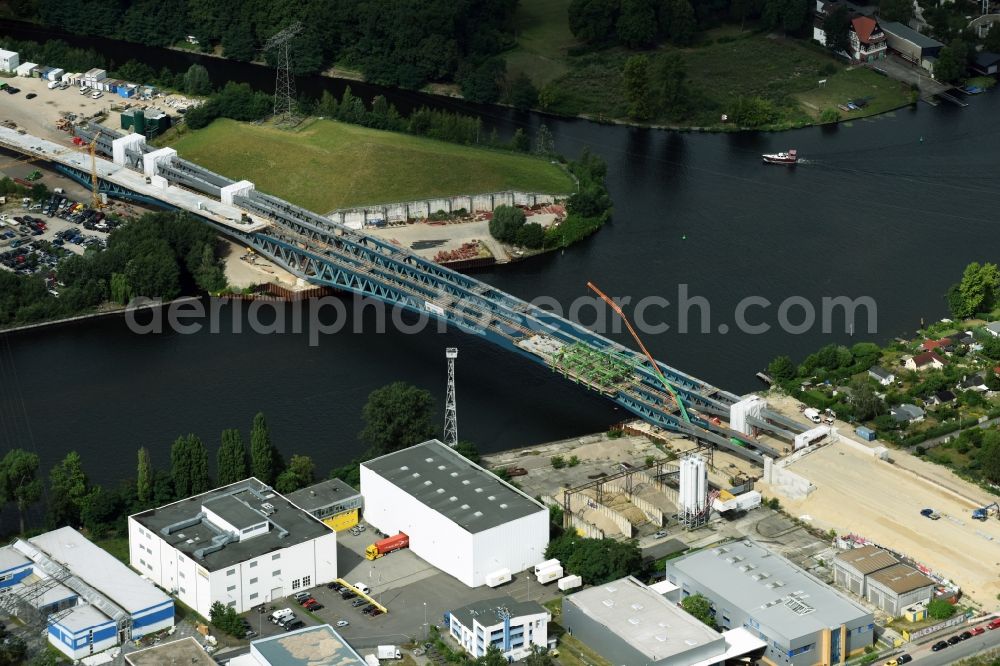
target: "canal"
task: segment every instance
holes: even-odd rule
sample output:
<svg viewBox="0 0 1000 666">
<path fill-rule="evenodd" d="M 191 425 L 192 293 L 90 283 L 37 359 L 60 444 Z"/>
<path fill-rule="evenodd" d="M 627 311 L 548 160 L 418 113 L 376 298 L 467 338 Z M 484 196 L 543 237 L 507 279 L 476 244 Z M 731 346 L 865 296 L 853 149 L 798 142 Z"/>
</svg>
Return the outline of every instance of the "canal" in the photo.
<svg viewBox="0 0 1000 666">
<path fill-rule="evenodd" d="M 997 231 L 998 94 L 971 97 L 969 108 L 916 106 L 869 120 L 784 133 L 689 134 L 606 125 L 474 105 L 405 91 L 384 90 L 351 82 L 354 91 L 368 97 L 383 91 L 401 110 L 423 104 L 477 114 L 506 136 L 521 127 L 532 135 L 543 121 L 553 134 L 558 152 L 574 157 L 587 147 L 607 160 L 615 220 L 584 243 L 557 254 L 479 274 L 485 281 L 526 299 L 543 296 L 568 309 L 592 280 L 609 295 L 661 299 L 645 310 L 648 325 L 669 324 L 669 330 L 646 335 L 647 347 L 661 360 L 739 394 L 761 387 L 753 375 L 778 353 L 798 359 L 828 342 L 885 341 L 947 314 L 944 294 L 969 261 L 996 260 L 1000 243 Z M 135 448 L 149 446 L 158 465 L 167 465 L 170 444 L 180 433 L 195 432 L 214 450 L 223 427 L 241 427 L 245 434 L 256 410 L 267 413 L 274 439 L 286 455 L 308 453 L 322 472 L 359 454 L 360 412 L 369 391 L 397 379 L 425 387 L 443 402 L 445 378 L 444 347 L 459 346 L 458 374 L 459 434 L 488 452 L 601 430 L 627 414 L 529 362 L 500 352 L 470 336 L 457 333 L 338 333 L 309 346 L 307 334 L 265 335 L 235 334 L 225 325 L 219 334 L 137 336 L 116 319 L 99 321 L 5 337 L 0 350 L 0 446 L 35 447 L 47 467 L 69 449 L 78 449 L 94 479 L 107 482 L 133 473 Z M 70 36 L 73 45 L 90 46 L 119 63 L 130 57 L 181 70 L 197 58 L 216 81 L 239 80 L 270 90 L 274 70 L 186 53 Z M 823 298 L 870 298 L 878 313 L 871 331 L 863 308 L 852 330 L 835 309 L 827 332 L 821 324 Z M 795 147 L 806 161 L 794 169 L 762 166 L 759 155 Z M 817 323 L 801 332 L 781 331 L 779 311 L 785 302 L 791 324 L 801 323 L 805 306 L 817 312 Z M 339 94 L 346 83 L 319 76 L 300 79 L 299 89 L 316 96 L 323 88 Z M 688 310 L 688 332 L 680 332 L 679 298 L 683 292 L 708 304 L 709 325 L 702 329 L 703 302 L 696 300 Z M 771 328 L 762 334 L 738 330 L 736 312 L 748 298 L 756 298 L 745 319 Z M 0 24 L 0 32 L 22 39 L 45 39 L 35 28 Z M 579 316 L 588 323 L 594 314 L 584 307 Z M 631 345 L 625 335 L 611 331 L 610 336 Z"/>
</svg>

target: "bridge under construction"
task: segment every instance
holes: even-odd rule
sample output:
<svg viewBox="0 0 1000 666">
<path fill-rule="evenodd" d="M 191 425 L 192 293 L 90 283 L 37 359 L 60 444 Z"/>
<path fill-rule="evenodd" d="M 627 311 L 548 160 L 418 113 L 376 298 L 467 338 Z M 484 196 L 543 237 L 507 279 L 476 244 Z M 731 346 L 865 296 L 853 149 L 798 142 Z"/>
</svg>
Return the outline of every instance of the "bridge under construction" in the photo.
<svg viewBox="0 0 1000 666">
<path fill-rule="evenodd" d="M 92 125 L 75 128 L 76 135 L 97 147 L 95 158 L 54 142 L 0 127 L 0 146 L 48 166 L 89 187 L 95 171 L 102 194 L 194 214 L 224 234 L 238 240 L 295 275 L 311 283 L 370 297 L 444 322 L 546 366 L 555 373 L 601 395 L 656 426 L 687 435 L 700 444 L 722 448 L 761 465 L 764 456 L 778 457 L 781 453 L 753 437 L 727 427 L 732 406 L 741 398 L 595 333 L 578 324 L 551 313 L 467 275 L 460 274 L 404 249 L 260 191 L 247 181 L 235 181 L 179 157 L 174 149 L 149 147 L 141 134 L 122 134 L 106 127 Z"/>
</svg>

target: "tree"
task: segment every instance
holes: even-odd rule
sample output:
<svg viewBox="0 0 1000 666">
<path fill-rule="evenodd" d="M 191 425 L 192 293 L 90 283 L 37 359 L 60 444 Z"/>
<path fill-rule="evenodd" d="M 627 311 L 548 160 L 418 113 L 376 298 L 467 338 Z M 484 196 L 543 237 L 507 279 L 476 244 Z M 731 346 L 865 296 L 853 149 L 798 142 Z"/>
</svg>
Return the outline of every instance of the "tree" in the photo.
<svg viewBox="0 0 1000 666">
<path fill-rule="evenodd" d="M 516 109 L 528 109 L 534 107 L 538 101 L 538 90 L 527 75 L 522 72 L 510 83 L 509 97 L 509 101 Z"/>
<path fill-rule="evenodd" d="M 511 142 L 511 146 L 515 151 L 522 152 L 529 152 L 531 145 L 531 140 L 522 128 L 518 128 L 513 135 Z"/>
<path fill-rule="evenodd" d="M 957 318 L 971 318 L 975 313 L 991 307 L 995 301 L 1000 281 L 1000 273 L 996 264 L 972 262 L 966 266 L 961 281 L 949 290 L 948 300 L 953 313 Z M 939 56 L 938 63 L 934 67 L 937 74 L 942 58 Z M 944 54 L 949 47 L 943 47 L 940 53 Z"/>
<path fill-rule="evenodd" d="M 499 98 L 500 83 L 504 80 L 506 71 L 506 62 L 501 58 L 491 58 L 476 66 L 470 66 L 460 78 L 460 82 L 463 96 L 470 101 L 481 103 L 493 103 Z"/>
<path fill-rule="evenodd" d="M 981 473 L 990 482 L 996 484 L 1000 484 L 1000 432 L 993 430 L 989 430 L 983 433 L 982 442 L 977 457 Z"/>
<path fill-rule="evenodd" d="M 984 49 L 989 52 L 1000 52 L 1000 23 L 993 22 L 983 42 Z"/>
<path fill-rule="evenodd" d="M 551 132 L 546 124 L 543 123 L 539 125 L 536 135 L 534 152 L 539 155 L 546 157 L 552 155 L 555 151 L 554 139 Z"/>
<path fill-rule="evenodd" d="M 851 383 L 851 405 L 853 406 L 856 418 L 862 421 L 866 421 L 872 419 L 885 412 L 885 404 L 876 394 L 869 381 L 862 379 L 858 379 Z"/>
<path fill-rule="evenodd" d="M 293 455 L 290 460 L 288 466 L 278 477 L 275 484 L 275 489 L 282 493 L 290 493 L 310 485 L 315 482 L 315 465 L 309 456 L 301 455 Z"/>
<path fill-rule="evenodd" d="M 49 471 L 49 491 L 48 523 L 51 530 L 63 525 L 72 526 L 79 526 L 82 504 L 89 491 L 87 477 L 82 468 L 81 458 L 77 452 L 71 451 Z"/>
<path fill-rule="evenodd" d="M 752 128 L 764 126 L 774 121 L 776 114 L 772 103 L 764 98 L 756 97 L 739 97 L 731 116 L 734 122 L 743 127 Z"/>
<path fill-rule="evenodd" d="M 454 446 L 454 451 L 467 459 L 471 462 L 478 464 L 482 458 L 475 444 L 469 441 L 461 440 Z"/>
<path fill-rule="evenodd" d="M 693 42 L 697 31 L 697 24 L 695 12 L 689 0 L 669 0 L 663 4 L 667 7 L 667 25 L 661 24 L 660 28 L 667 36 L 672 43 L 679 45 L 688 45 Z"/>
<path fill-rule="evenodd" d="M 630 48 L 638 48 L 650 45 L 654 40 L 657 29 L 655 9 L 652 0 L 621 0 L 619 17 L 616 23 L 616 34 L 619 40 L 626 46 Z"/>
<path fill-rule="evenodd" d="M 599 44 L 609 41 L 614 34 L 619 5 L 618 0 L 571 0 L 568 10 L 569 27 L 574 36 L 584 42 L 591 44 Z"/>
<path fill-rule="evenodd" d="M 171 474 L 176 492 L 180 498 L 185 498 L 211 490 L 211 481 L 208 470 L 208 455 L 207 450 L 199 438 L 193 434 L 177 438 L 171 449 Z"/>
<path fill-rule="evenodd" d="M 899 22 L 905 24 L 909 22 L 914 16 L 913 0 L 880 0 L 879 5 L 879 20 Z"/>
<path fill-rule="evenodd" d="M 516 243 L 530 249 L 540 249 L 544 243 L 545 235 L 543 227 L 537 223 L 526 223 L 517 231 L 516 238 Z"/>
<path fill-rule="evenodd" d="M 138 502 L 144 507 L 148 506 L 153 498 L 154 484 L 154 472 L 148 450 L 144 447 L 140 447 L 138 451 L 137 476 L 136 485 Z"/>
<path fill-rule="evenodd" d="M 204 66 L 197 64 L 192 64 L 183 77 L 183 84 L 184 90 L 187 94 L 203 96 L 211 93 L 212 89 L 211 81 L 207 70 Z"/>
<path fill-rule="evenodd" d="M 947 619 L 954 615 L 956 611 L 956 607 L 944 599 L 932 599 L 927 606 L 928 615 L 932 618 L 938 620 L 942 620 Z"/>
<path fill-rule="evenodd" d="M 234 607 L 228 606 L 216 601 L 210 606 L 210 622 L 223 632 L 238 638 L 243 638 L 245 634 L 245 628 L 239 615 Z"/>
<path fill-rule="evenodd" d="M 850 46 L 850 17 L 846 7 L 838 5 L 834 10 L 827 15 L 822 24 L 823 30 L 826 36 L 826 46 L 834 51 L 847 51 Z"/>
<path fill-rule="evenodd" d="M 264 414 L 259 412 L 255 415 L 251 429 L 250 442 L 251 469 L 254 477 L 268 485 L 273 485 L 282 470 L 282 462 L 280 454 L 271 442 L 269 431 Z"/>
<path fill-rule="evenodd" d="M 682 599 L 682 606 L 684 610 L 705 624 L 711 627 L 715 627 L 714 618 L 711 612 L 711 606 L 709 600 L 701 594 L 695 594 Z"/>
<path fill-rule="evenodd" d="M 786 355 L 780 355 L 771 361 L 768 366 L 767 373 L 772 379 L 778 382 L 786 381 L 794 378 L 796 368 L 790 357 Z"/>
<path fill-rule="evenodd" d="M 656 59 L 652 71 L 651 91 L 655 101 L 655 106 L 659 113 L 663 113 L 673 118 L 681 117 L 688 109 L 688 94 L 686 82 L 686 67 L 682 58 L 675 54 L 666 54 Z"/>
<path fill-rule="evenodd" d="M 638 120 L 649 120 L 652 116 L 652 112 L 649 88 L 649 58 L 644 55 L 634 55 L 626 60 L 623 70 L 623 84 L 627 106 L 627 114 L 632 118 Z"/>
<path fill-rule="evenodd" d="M 247 451 L 238 429 L 227 429 L 222 432 L 221 445 L 217 453 L 217 474 L 219 486 L 228 485 L 247 478 L 248 474 L 248 460 Z"/>
<path fill-rule="evenodd" d="M 554 662 L 552 657 L 549 653 L 547 648 L 541 648 L 537 646 L 532 646 L 531 652 L 524 660 L 525 666 L 554 666 Z"/>
<path fill-rule="evenodd" d="M 4 503 L 15 502 L 19 515 L 19 531 L 23 534 L 25 530 L 25 513 L 30 506 L 34 504 L 40 499 L 43 489 L 42 481 L 37 477 L 39 465 L 39 458 L 37 454 L 30 453 L 22 449 L 11 449 L 0 462 L 0 496 Z"/>
<path fill-rule="evenodd" d="M 961 54 L 954 48 L 950 45 L 941 48 L 938 55 L 937 61 L 934 65 L 934 78 L 942 82 L 951 83 L 956 81 L 964 74 L 966 65 L 965 61 Z"/>
<path fill-rule="evenodd" d="M 434 402 L 430 392 L 402 382 L 395 382 L 371 392 L 363 409 L 362 417 L 365 424 L 359 436 L 361 440 L 369 447 L 368 455 L 377 456 L 411 446 L 433 437 L 436 431 L 432 417 Z"/>
<path fill-rule="evenodd" d="M 221 44 L 224 55 L 228 58 L 241 61 L 248 61 L 252 60 L 255 54 L 255 46 L 253 38 L 253 33 L 250 26 L 245 22 L 235 23 L 222 35 Z"/>
<path fill-rule="evenodd" d="M 93 538 L 102 538 L 114 532 L 117 523 L 123 520 L 125 509 L 121 500 L 121 496 L 116 492 L 107 490 L 100 486 L 96 486 L 87 496 L 82 503 L 81 518 L 83 525 Z"/>
<path fill-rule="evenodd" d="M 493 216 L 489 223 L 490 234 L 499 241 L 507 243 L 512 243 L 516 242 L 518 233 L 525 224 L 526 217 L 523 210 L 513 206 L 502 205 L 495 208 L 493 212 Z"/>
<path fill-rule="evenodd" d="M 485 654 L 474 661 L 475 666 L 507 666 L 508 664 L 507 658 L 503 655 L 502 651 L 496 645 L 490 644 Z"/>
<path fill-rule="evenodd" d="M 638 548 L 634 542 L 620 542 L 607 538 L 602 539 L 582 538 L 571 532 L 549 542 L 545 552 L 546 558 L 556 558 L 564 563 L 565 568 L 579 574 L 587 584 L 599 584 L 637 573 L 641 567 L 642 558 Z"/>
</svg>

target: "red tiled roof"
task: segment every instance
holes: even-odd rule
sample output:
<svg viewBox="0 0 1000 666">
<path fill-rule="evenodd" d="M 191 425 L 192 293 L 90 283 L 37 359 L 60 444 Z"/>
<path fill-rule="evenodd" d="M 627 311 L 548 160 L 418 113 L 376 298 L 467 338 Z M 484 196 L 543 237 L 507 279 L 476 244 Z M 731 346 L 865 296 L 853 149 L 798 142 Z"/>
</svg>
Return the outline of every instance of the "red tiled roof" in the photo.
<svg viewBox="0 0 1000 666">
<path fill-rule="evenodd" d="M 876 21 L 869 17 L 861 16 L 852 19 L 852 26 L 859 39 L 862 44 L 868 44 L 872 33 L 877 27 Z"/>
<path fill-rule="evenodd" d="M 938 340 L 927 340 L 922 344 L 922 348 L 927 351 L 928 351 L 942 347 L 946 347 L 952 344 L 952 341 L 948 338 L 943 338 Z"/>
<path fill-rule="evenodd" d="M 919 367 L 926 365 L 934 361 L 944 364 L 944 360 L 938 355 L 932 351 L 928 351 L 915 356 L 912 359 L 915 365 Z"/>
</svg>

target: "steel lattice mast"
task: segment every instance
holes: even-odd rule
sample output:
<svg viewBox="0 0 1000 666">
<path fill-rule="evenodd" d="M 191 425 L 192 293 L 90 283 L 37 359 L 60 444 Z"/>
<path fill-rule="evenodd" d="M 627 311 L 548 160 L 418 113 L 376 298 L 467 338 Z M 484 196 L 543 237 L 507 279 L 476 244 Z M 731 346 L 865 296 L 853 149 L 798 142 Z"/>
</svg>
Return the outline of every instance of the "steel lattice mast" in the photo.
<svg viewBox="0 0 1000 666">
<path fill-rule="evenodd" d="M 290 42 L 304 30 L 301 23 L 296 21 L 270 38 L 264 47 L 265 51 L 274 49 L 277 57 L 273 112 L 276 123 L 292 122 L 295 115 L 295 81 L 291 71 Z"/>
<path fill-rule="evenodd" d="M 458 352 L 457 348 L 446 348 L 447 368 L 447 389 L 445 410 L 444 443 L 453 448 L 457 445 L 458 441 L 457 430 L 457 413 L 454 368 Z"/>
</svg>

